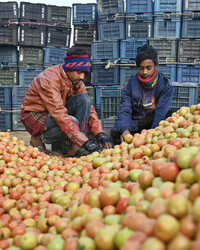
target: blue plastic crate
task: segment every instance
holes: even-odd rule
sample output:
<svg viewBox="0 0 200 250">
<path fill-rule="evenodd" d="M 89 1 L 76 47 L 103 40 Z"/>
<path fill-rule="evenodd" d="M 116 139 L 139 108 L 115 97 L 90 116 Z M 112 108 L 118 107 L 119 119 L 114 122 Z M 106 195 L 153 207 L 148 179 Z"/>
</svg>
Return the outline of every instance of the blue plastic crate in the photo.
<svg viewBox="0 0 200 250">
<path fill-rule="evenodd" d="M 168 14 L 164 14 L 156 15 L 154 18 L 154 38 L 180 38 L 181 24 L 181 16 L 175 13 L 170 13 Z"/>
<path fill-rule="evenodd" d="M 198 0 L 183 0 L 183 12 L 189 12 L 196 11 L 200 11 L 200 1 Z"/>
<path fill-rule="evenodd" d="M 119 84 L 119 66 L 117 66 L 107 69 L 105 69 L 106 63 L 100 63 L 98 64 L 92 64 L 92 84 L 95 85 L 115 85 Z"/>
<path fill-rule="evenodd" d="M 137 55 L 137 48 L 143 46 L 144 44 L 148 44 L 148 41 L 146 40 L 121 40 L 120 43 L 120 58 L 127 59 L 125 58 L 131 59 L 135 59 Z"/>
<path fill-rule="evenodd" d="M 119 110 L 122 103 L 122 98 L 123 90 L 122 86 L 99 86 L 97 87 L 96 88 L 96 110 L 99 118 L 102 119 L 113 117 L 117 116 L 117 114 Z"/>
<path fill-rule="evenodd" d="M 18 62 L 17 51 L 17 47 L 5 46 L 6 47 L 2 46 L 0 48 L 0 64 L 3 65 L 13 66 L 17 66 Z"/>
<path fill-rule="evenodd" d="M 176 68 L 176 64 L 159 64 L 157 70 L 168 78 L 173 82 L 176 82 L 177 81 Z"/>
<path fill-rule="evenodd" d="M 22 86 L 28 86 L 34 78 L 38 75 L 43 71 L 44 71 L 44 67 L 28 67 L 30 68 L 24 67 L 19 67 L 19 85 Z"/>
<path fill-rule="evenodd" d="M 181 64 L 177 66 L 177 82 L 181 83 L 190 82 L 200 84 L 200 65 L 193 65 Z"/>
<path fill-rule="evenodd" d="M 12 97 L 12 87 L 0 87 L 0 105 L 1 109 L 11 109 Z"/>
<path fill-rule="evenodd" d="M 182 38 L 200 38 L 200 14 L 195 14 L 195 13 L 190 15 L 184 16 L 183 15 L 182 24 Z M 200 13 L 200 10 L 199 11 Z"/>
<path fill-rule="evenodd" d="M 153 10 L 153 4 L 152 0 L 126 0 L 126 9 L 125 13 L 128 14 L 142 14 L 140 13 L 148 14 L 152 14 Z"/>
<path fill-rule="evenodd" d="M 72 4 L 72 12 L 73 10 L 72 22 L 74 25 L 85 24 L 96 24 L 97 22 L 97 4 L 92 4 L 92 3 L 90 4 Z"/>
<path fill-rule="evenodd" d="M 154 13 L 160 12 L 164 13 L 165 12 L 181 12 L 182 10 L 182 0 L 154 0 Z"/>
<path fill-rule="evenodd" d="M 132 17 L 126 17 L 126 39 L 136 39 L 134 40 L 148 39 L 152 37 L 153 37 L 153 19 L 152 17 L 134 16 Z"/>
<path fill-rule="evenodd" d="M 44 60 L 44 66 L 50 66 L 60 64 L 62 64 L 65 56 L 66 56 L 66 53 L 68 49 L 66 48 L 49 47 L 45 47 Z"/>
<path fill-rule="evenodd" d="M 181 83 L 183 84 L 174 83 L 175 89 L 174 87 L 174 92 L 172 100 L 172 104 L 171 107 L 174 108 L 178 109 L 184 106 L 188 107 L 192 105 L 196 105 L 197 104 L 198 92 L 198 85 L 193 83 Z"/>
<path fill-rule="evenodd" d="M 119 41 L 93 41 L 91 45 L 91 50 L 92 56 L 91 54 L 92 60 L 115 59 L 118 59 L 119 57 Z"/>
<path fill-rule="evenodd" d="M 12 129 L 12 125 L 11 114 L 10 112 L 1 112 L 0 110 L 0 131 L 7 131 L 8 129 L 10 130 Z"/>
<path fill-rule="evenodd" d="M 124 11 L 124 1 L 122 0 L 97 0 L 97 3 L 98 15 L 105 15 L 110 14 L 123 13 Z"/>
<path fill-rule="evenodd" d="M 98 19 L 98 34 L 99 40 L 108 41 L 116 40 L 125 39 L 125 18 L 122 17 L 114 19 L 116 18 L 112 17 L 110 18 L 107 16 L 105 16 Z"/>
<path fill-rule="evenodd" d="M 139 69 L 135 66 L 127 66 L 124 64 L 125 65 L 120 65 L 120 84 L 122 85 L 126 85 L 129 79 L 133 76 L 137 74 L 138 70 Z"/>
<path fill-rule="evenodd" d="M 13 87 L 12 92 L 12 108 L 13 110 L 17 110 L 21 108 L 21 105 L 23 101 L 25 96 L 28 89 L 28 87 L 23 87 L 15 86 L 17 87 Z"/>
</svg>

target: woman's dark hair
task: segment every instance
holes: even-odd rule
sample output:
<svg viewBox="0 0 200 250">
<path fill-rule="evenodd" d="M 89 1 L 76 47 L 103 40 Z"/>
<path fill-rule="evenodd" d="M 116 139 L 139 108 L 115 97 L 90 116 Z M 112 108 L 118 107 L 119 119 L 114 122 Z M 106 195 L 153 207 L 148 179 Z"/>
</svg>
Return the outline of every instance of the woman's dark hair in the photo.
<svg viewBox="0 0 200 250">
<path fill-rule="evenodd" d="M 90 56 L 88 52 L 85 48 L 76 46 L 72 46 L 67 52 L 66 54 L 67 56 L 76 55 L 85 55 L 86 54 Z"/>
<path fill-rule="evenodd" d="M 157 50 L 150 45 L 145 44 L 145 45 L 141 46 L 143 47 L 138 47 L 137 49 L 136 64 L 138 68 L 142 62 L 143 61 L 147 59 L 151 59 L 154 63 L 156 65 L 158 64 L 157 51 Z"/>
</svg>

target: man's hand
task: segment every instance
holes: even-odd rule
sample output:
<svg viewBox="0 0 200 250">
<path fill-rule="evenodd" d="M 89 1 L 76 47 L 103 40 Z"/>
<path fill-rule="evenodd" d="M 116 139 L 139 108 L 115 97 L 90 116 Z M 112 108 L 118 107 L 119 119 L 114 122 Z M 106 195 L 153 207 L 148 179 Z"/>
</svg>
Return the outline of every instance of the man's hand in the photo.
<svg viewBox="0 0 200 250">
<path fill-rule="evenodd" d="M 87 151 L 92 152 L 90 153 L 97 151 L 99 152 L 103 149 L 91 141 L 89 140 L 87 140 L 83 145 L 82 147 L 86 149 Z"/>
<path fill-rule="evenodd" d="M 99 143 L 101 147 L 108 149 L 113 147 L 113 145 L 111 141 L 107 136 L 105 133 L 101 132 L 102 133 L 97 134 L 96 138 L 98 143 Z"/>
<path fill-rule="evenodd" d="M 132 134 L 128 131 L 130 130 L 125 130 L 122 134 L 120 138 L 122 143 L 124 140 L 125 142 L 125 136 L 128 134 Z"/>
</svg>

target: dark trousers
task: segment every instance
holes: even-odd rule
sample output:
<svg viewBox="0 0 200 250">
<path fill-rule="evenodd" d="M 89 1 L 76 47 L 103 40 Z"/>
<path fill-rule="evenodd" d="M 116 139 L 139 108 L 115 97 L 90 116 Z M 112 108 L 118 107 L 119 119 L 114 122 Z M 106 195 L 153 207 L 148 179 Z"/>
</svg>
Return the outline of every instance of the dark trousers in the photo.
<svg viewBox="0 0 200 250">
<path fill-rule="evenodd" d="M 90 98 L 87 94 L 83 93 L 78 93 L 80 94 L 75 95 L 66 101 L 66 107 L 68 111 L 68 114 L 72 116 L 72 120 L 78 124 L 81 132 L 87 134 L 88 130 L 88 123 L 91 107 L 91 102 Z M 43 133 L 43 137 L 44 141 L 51 143 L 57 143 L 60 145 L 62 141 L 64 141 L 69 140 L 67 136 L 65 134 L 60 128 L 57 124 L 53 117 L 49 115 L 45 123 L 45 132 Z"/>
<path fill-rule="evenodd" d="M 149 129 L 153 126 L 152 125 L 154 118 L 154 113 L 152 113 L 143 118 L 139 120 L 132 120 L 131 129 L 130 133 L 133 135 L 136 133 L 140 133 L 143 129 Z M 111 133 L 112 140 L 115 145 L 119 145 L 121 142 L 120 136 L 123 134 L 117 129 L 116 123 L 115 122 L 115 126 L 112 128 Z M 175 110 L 171 109 L 167 112 L 166 118 L 172 115 L 173 112 L 175 112 Z"/>
</svg>

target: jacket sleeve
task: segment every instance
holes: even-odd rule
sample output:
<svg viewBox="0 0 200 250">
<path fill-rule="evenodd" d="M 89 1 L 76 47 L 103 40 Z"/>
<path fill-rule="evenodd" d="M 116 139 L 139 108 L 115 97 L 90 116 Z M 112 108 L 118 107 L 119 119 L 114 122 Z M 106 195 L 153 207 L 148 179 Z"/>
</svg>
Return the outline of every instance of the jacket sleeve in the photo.
<svg viewBox="0 0 200 250">
<path fill-rule="evenodd" d="M 84 133 L 80 132 L 79 126 L 74 122 L 69 114 L 67 109 L 64 105 L 61 95 L 56 84 L 55 84 L 51 81 L 42 80 L 41 83 L 41 90 L 39 93 L 44 103 L 43 103 L 46 108 L 55 120 L 58 125 L 61 129 L 73 143 L 75 143 L 81 147 L 84 143 L 84 142 L 88 140 Z"/>
<path fill-rule="evenodd" d="M 156 107 L 153 124 L 152 123 L 152 128 L 154 128 L 158 126 L 160 121 L 165 119 L 166 117 L 166 115 L 169 110 L 170 109 L 173 95 L 174 88 L 172 85 L 171 81 L 166 78 L 165 77 L 164 81 L 167 81 L 166 87 L 161 91 L 161 95 L 160 96 L 157 104 Z"/>
<path fill-rule="evenodd" d="M 130 131 L 131 130 L 131 126 L 132 108 L 132 96 L 131 92 L 132 92 L 131 88 L 131 84 L 132 80 L 129 80 L 128 84 L 125 87 L 123 93 L 123 103 L 121 108 L 119 112 L 118 111 L 117 120 L 117 127 L 118 131 L 122 132 L 126 129 Z"/>
</svg>

